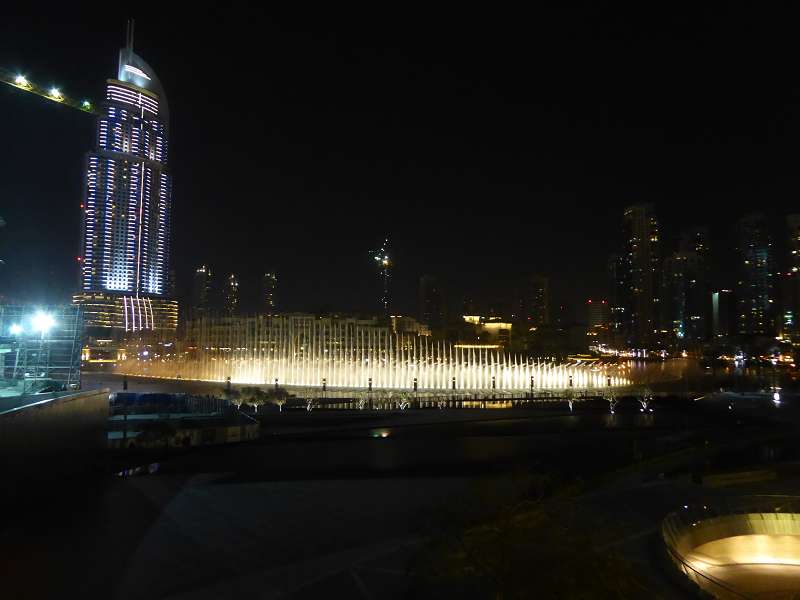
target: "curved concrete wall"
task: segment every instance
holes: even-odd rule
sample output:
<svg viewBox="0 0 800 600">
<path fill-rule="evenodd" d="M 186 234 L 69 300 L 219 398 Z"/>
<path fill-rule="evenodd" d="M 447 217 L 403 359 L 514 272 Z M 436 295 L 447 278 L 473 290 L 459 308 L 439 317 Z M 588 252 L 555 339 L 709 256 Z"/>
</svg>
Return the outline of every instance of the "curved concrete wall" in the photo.
<svg viewBox="0 0 800 600">
<path fill-rule="evenodd" d="M 689 525 L 676 528 L 673 536 L 672 549 L 683 557 L 697 547 L 712 541 L 730 537 L 746 535 L 800 535 L 800 515 L 793 513 L 768 513 L 764 512 L 722 516 L 698 521 L 695 526 Z"/>
<path fill-rule="evenodd" d="M 718 579 L 719 573 L 708 566 L 729 564 L 735 567 L 752 562 L 779 565 L 797 565 L 793 554 L 798 549 L 794 541 L 787 545 L 785 536 L 800 536 L 800 514 L 793 512 L 774 512 L 781 509 L 796 509 L 797 499 L 784 500 L 776 498 L 753 500 L 752 512 L 748 512 L 711 516 L 712 511 L 707 509 L 701 512 L 679 512 L 668 515 L 662 523 L 662 536 L 668 552 L 676 567 L 701 589 L 717 598 L 731 598 L 737 600 L 748 597 L 728 578 Z M 765 552 L 770 556 L 770 560 L 756 560 L 752 557 Z M 775 552 L 779 548 L 790 551 L 792 556 L 781 556 L 781 552 Z"/>
</svg>

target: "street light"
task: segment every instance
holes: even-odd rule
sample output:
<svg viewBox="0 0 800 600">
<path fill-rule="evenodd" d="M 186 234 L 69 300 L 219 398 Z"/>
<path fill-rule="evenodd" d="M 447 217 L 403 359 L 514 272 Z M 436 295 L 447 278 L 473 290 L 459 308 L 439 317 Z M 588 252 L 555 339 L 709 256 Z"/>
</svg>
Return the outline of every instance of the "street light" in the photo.
<svg viewBox="0 0 800 600">
<path fill-rule="evenodd" d="M 22 326 L 22 325 L 15 323 L 10 326 L 10 327 L 9 331 L 11 336 L 18 336 L 22 334 L 24 330 Z"/>
</svg>

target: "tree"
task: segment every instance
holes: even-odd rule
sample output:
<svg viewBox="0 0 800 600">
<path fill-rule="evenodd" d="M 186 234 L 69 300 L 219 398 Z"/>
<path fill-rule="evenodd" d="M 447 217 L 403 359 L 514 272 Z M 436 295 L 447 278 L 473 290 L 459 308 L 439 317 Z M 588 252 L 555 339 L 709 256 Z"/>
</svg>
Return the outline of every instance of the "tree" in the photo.
<svg viewBox="0 0 800 600">
<path fill-rule="evenodd" d="M 267 403 L 269 396 L 260 387 L 246 387 L 241 389 L 241 396 L 242 402 L 254 407 L 256 413 L 258 411 L 258 407 Z"/>
<path fill-rule="evenodd" d="M 279 407 L 279 412 L 282 412 L 282 407 L 286 402 L 290 395 L 286 389 L 279 387 L 274 387 L 265 393 L 265 400 Z"/>
<path fill-rule="evenodd" d="M 241 394 L 240 390 L 231 388 L 227 387 L 222 388 L 222 395 L 224 399 L 240 407 L 242 403 L 241 400 Z"/>
</svg>

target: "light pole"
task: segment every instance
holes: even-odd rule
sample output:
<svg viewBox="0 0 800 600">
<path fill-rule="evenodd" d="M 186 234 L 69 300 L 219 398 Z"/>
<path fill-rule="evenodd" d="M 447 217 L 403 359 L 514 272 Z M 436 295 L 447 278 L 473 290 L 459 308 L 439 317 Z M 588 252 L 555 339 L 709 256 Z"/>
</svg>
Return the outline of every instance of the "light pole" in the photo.
<svg viewBox="0 0 800 600">
<path fill-rule="evenodd" d="M 40 333 L 39 354 L 37 362 L 37 371 L 34 379 L 38 378 L 39 369 L 42 368 L 42 355 L 44 352 L 44 337 L 55 324 L 55 321 L 52 315 L 41 310 L 36 312 L 31 319 L 33 331 Z M 42 371 L 42 376 L 49 373 L 49 351 L 48 353 L 47 360 L 44 364 L 44 371 Z"/>
</svg>

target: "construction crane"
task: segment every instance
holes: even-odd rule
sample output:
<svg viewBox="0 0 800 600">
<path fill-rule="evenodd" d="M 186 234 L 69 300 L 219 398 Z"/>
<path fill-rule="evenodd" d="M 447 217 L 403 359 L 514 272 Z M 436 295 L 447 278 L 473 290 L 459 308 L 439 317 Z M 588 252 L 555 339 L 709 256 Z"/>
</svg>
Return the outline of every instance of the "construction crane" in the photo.
<svg viewBox="0 0 800 600">
<path fill-rule="evenodd" d="M 29 80 L 25 75 L 12 72 L 0 67 L 0 81 L 11 86 L 23 91 L 35 94 L 47 100 L 61 104 L 90 114 L 99 115 L 93 103 L 85 99 L 81 100 L 77 100 L 66 95 L 57 87 L 43 87 Z"/>
</svg>

